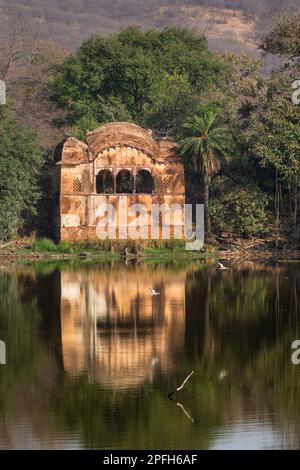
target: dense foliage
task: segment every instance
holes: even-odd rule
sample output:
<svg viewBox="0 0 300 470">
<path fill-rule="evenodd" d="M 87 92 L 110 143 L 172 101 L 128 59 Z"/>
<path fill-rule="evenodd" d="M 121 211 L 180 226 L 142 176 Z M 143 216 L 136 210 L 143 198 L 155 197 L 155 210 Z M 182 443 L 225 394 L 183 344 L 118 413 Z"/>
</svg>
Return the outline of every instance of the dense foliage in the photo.
<svg viewBox="0 0 300 470">
<path fill-rule="evenodd" d="M 53 82 L 55 93 L 54 97 L 59 107 L 67 110 L 66 123 L 72 126 L 79 136 L 87 129 L 108 121 L 133 121 L 145 127 L 149 127 L 161 133 L 170 133 L 177 137 L 180 129 L 191 113 L 196 112 L 204 93 L 223 86 L 226 67 L 223 61 L 210 51 L 205 38 L 178 28 L 168 28 L 162 31 L 152 30 L 143 33 L 139 28 L 131 27 L 116 35 L 106 38 L 99 36 L 94 36 L 82 44 L 77 53 L 69 57 L 61 67 Z"/>
<path fill-rule="evenodd" d="M 14 120 L 6 106 L 1 106 L 0 109 L 0 240 L 7 240 L 24 226 L 30 217 L 35 213 L 36 205 L 39 195 L 38 182 L 41 165 L 41 153 L 36 138 L 32 132 L 20 128 L 17 122 Z"/>
<path fill-rule="evenodd" d="M 224 231 L 244 237 L 250 237 L 255 234 L 265 234 L 267 225 L 267 208 L 268 200 L 267 195 L 263 193 L 256 188 L 248 188 L 238 187 L 213 200 L 210 206 L 210 213 L 212 220 L 212 224 L 215 231 L 220 233 Z"/>
<path fill-rule="evenodd" d="M 266 80 L 263 88 L 258 94 L 253 107 L 245 121 L 245 127 L 244 136 L 250 156 L 258 160 L 260 171 L 256 173 L 260 186 L 274 195 L 274 203 L 278 226 L 281 214 L 288 230 L 289 218 L 293 221 L 292 225 L 295 231 L 298 224 L 298 202 L 300 159 L 300 108 L 292 100 L 293 89 L 292 83 L 300 78 L 300 65 L 296 58 L 299 54 L 300 29 L 295 26 L 295 17 L 284 15 L 276 18 L 273 27 L 264 40 L 263 47 L 267 52 L 280 54 L 287 59 L 293 57 L 294 61 L 288 61 L 273 71 L 270 77 Z"/>
<path fill-rule="evenodd" d="M 292 59 L 300 56 L 300 13 L 294 10 L 293 14 L 289 13 L 277 15 L 274 19 L 272 29 L 263 39 L 261 47 L 268 53 L 277 54 L 288 57 Z"/>
</svg>

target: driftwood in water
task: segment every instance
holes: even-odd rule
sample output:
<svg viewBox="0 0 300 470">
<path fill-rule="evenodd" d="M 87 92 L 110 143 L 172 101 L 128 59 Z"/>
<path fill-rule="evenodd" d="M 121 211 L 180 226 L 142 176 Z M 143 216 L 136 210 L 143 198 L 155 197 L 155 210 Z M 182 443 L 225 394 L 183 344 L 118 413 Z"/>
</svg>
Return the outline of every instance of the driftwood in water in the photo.
<svg viewBox="0 0 300 470">
<path fill-rule="evenodd" d="M 193 375 L 194 371 L 192 371 L 185 379 L 181 385 L 168 395 L 169 399 L 175 403 L 183 412 L 189 420 L 193 423 L 194 421 L 192 417 L 189 414 L 181 403 L 175 401 L 172 396 L 176 393 L 174 392 L 180 391 L 185 385 L 192 375 Z"/>
<path fill-rule="evenodd" d="M 173 392 L 169 393 L 168 397 L 171 398 L 174 393 L 179 391 L 183 388 L 186 383 L 190 378 L 193 375 L 194 371 L 192 371 L 186 378 L 181 385 L 177 388 Z"/>
<path fill-rule="evenodd" d="M 170 398 L 183 412 L 188 419 L 189 419 L 193 424 L 194 420 L 192 417 L 187 411 L 181 403 L 177 402 L 171 398 Z"/>
</svg>

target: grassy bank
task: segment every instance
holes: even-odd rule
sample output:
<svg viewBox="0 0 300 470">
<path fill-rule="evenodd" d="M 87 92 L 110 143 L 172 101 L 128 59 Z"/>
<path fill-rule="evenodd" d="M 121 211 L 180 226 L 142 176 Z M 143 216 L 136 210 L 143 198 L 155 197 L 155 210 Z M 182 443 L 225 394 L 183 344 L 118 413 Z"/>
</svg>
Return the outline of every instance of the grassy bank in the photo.
<svg viewBox="0 0 300 470">
<path fill-rule="evenodd" d="M 208 245 L 203 247 L 200 251 L 194 252 L 185 250 L 185 242 L 181 240 L 153 241 L 108 240 L 90 241 L 62 241 L 58 243 L 45 238 L 29 240 L 11 251 L 20 257 L 27 258 L 102 258 L 117 259 L 126 256 L 126 248 L 128 257 L 159 258 L 165 257 L 168 258 L 184 258 L 191 259 L 200 258 L 202 259 L 208 257 L 213 258 L 217 256 L 217 251 L 216 247 Z"/>
<path fill-rule="evenodd" d="M 277 248 L 273 238 L 263 238 L 241 239 L 235 238 L 223 240 L 218 238 L 218 245 L 206 245 L 199 251 L 187 251 L 183 240 L 168 240 L 164 241 L 152 240 L 145 241 L 115 240 L 109 240 L 66 242 L 55 243 L 53 240 L 45 238 L 35 238 L 19 239 L 0 245 L 0 260 L 26 259 L 31 260 L 56 260 L 73 259 L 79 262 L 84 259 L 115 260 L 127 258 L 142 258 L 154 262 L 161 259 L 170 260 L 194 260 L 238 259 L 299 259 L 299 249 L 297 241 L 281 240 Z"/>
</svg>

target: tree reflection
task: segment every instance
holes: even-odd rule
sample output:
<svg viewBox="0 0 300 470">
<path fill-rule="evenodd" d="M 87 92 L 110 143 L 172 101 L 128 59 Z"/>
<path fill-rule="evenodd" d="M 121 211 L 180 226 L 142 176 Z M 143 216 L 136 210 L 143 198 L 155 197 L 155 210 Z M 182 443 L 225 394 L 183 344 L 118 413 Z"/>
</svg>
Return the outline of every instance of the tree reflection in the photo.
<svg viewBox="0 0 300 470">
<path fill-rule="evenodd" d="M 299 264 L 273 265 L 244 263 L 233 267 L 230 271 L 222 273 L 201 264 L 179 268 L 156 266 L 64 266 L 51 269 L 21 268 L 0 275 L 0 318 L 1 338 L 7 342 L 8 365 L 1 367 L 0 410 L 0 444 L 5 445 L 5 420 L 17 420 L 16 409 L 26 395 L 26 408 L 36 410 L 37 439 L 46 432 L 51 446 L 50 436 L 73 434 L 79 438 L 82 446 L 89 448 L 211 448 L 217 436 L 221 436 L 240 422 L 253 422 L 262 429 L 268 423 L 277 434 L 276 446 L 298 448 L 300 443 L 300 370 L 291 363 L 291 342 L 298 338 L 299 328 L 298 305 L 300 273 Z M 168 395 L 192 369 L 196 373 L 173 399 L 187 410 L 191 420 L 168 400 Z M 162 294 L 153 300 L 149 294 L 149 285 L 157 287 Z"/>
</svg>

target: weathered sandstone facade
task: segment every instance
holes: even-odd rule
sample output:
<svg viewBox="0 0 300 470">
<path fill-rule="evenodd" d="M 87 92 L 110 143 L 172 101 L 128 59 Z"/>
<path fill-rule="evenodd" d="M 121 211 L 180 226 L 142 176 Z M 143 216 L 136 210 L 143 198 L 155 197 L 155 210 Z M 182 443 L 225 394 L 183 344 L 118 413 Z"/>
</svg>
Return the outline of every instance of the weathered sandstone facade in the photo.
<svg viewBox="0 0 300 470">
<path fill-rule="evenodd" d="M 128 205 L 142 203 L 147 207 L 150 215 L 151 204 L 177 204 L 182 208 L 185 200 L 184 173 L 182 161 L 178 151 L 178 147 L 173 140 L 167 138 L 158 142 L 151 136 L 151 131 L 147 131 L 134 124 L 124 123 L 110 123 L 87 133 L 85 143 L 71 137 L 65 140 L 57 146 L 55 152 L 54 185 L 55 207 L 55 222 L 58 240 L 84 240 L 97 238 L 96 229 L 100 217 L 98 210 L 99 204 L 112 203 L 118 215 L 121 197 L 126 199 Z M 141 214 L 147 224 L 150 231 L 151 218 Z M 119 234 L 120 227 L 117 221 L 117 233 Z"/>
</svg>

